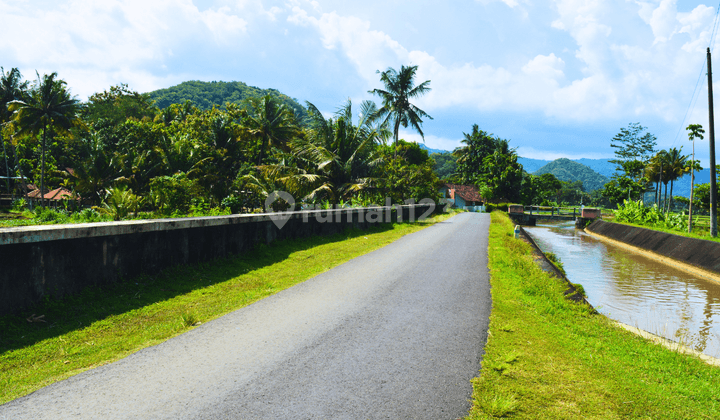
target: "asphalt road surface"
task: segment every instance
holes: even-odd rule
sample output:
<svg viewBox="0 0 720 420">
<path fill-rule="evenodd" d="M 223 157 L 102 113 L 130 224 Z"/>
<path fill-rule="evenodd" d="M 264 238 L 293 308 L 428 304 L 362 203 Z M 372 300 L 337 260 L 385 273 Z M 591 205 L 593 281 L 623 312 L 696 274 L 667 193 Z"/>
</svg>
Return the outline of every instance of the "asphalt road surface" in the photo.
<svg viewBox="0 0 720 420">
<path fill-rule="evenodd" d="M 0 419 L 309 419 L 454 419 L 465 416 L 470 408 L 471 378 L 477 377 L 487 333 L 491 303 L 487 264 L 489 214 L 462 213 L 452 218 L 407 236 L 383 248 L 353 260 L 305 282 L 206 324 L 154 347 L 147 348 L 117 362 L 81 374 L 49 386 L 0 407 Z"/>
</svg>

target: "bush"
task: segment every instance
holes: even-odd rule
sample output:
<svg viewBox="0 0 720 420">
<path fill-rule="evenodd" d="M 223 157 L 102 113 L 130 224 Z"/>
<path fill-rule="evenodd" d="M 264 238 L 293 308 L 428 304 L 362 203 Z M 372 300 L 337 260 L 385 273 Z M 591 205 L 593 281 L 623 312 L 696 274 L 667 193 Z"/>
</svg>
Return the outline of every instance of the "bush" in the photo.
<svg viewBox="0 0 720 420">
<path fill-rule="evenodd" d="M 35 209 L 35 215 L 34 219 L 41 223 L 63 223 L 67 218 L 67 214 L 62 211 L 58 211 L 48 207 L 37 206 Z"/>
<path fill-rule="evenodd" d="M 97 211 L 91 208 L 87 208 L 72 214 L 71 218 L 72 222 L 79 223 L 88 223 L 108 221 L 111 220 L 111 217 L 102 215 Z"/>
<path fill-rule="evenodd" d="M 189 213 L 192 200 L 201 196 L 201 189 L 196 182 L 188 178 L 186 174 L 182 173 L 178 173 L 171 176 L 162 176 L 153 178 L 150 182 L 150 195 L 151 201 L 155 208 L 162 214 L 176 214 L 185 215 Z"/>
<path fill-rule="evenodd" d="M 495 210 L 507 212 L 509 207 L 510 203 L 485 203 L 486 211 L 489 213 Z"/>
<path fill-rule="evenodd" d="M 15 200 L 12 203 L 11 211 L 15 212 L 21 212 L 26 209 L 27 204 L 26 200 L 22 198 Z"/>
<path fill-rule="evenodd" d="M 221 205 L 222 206 L 230 209 L 231 213 L 235 214 L 240 213 L 243 207 L 243 200 L 235 195 L 229 195 L 222 200 Z"/>
<path fill-rule="evenodd" d="M 134 194 L 131 189 L 124 187 L 108 188 L 108 194 L 106 197 L 102 207 L 97 209 L 99 212 L 110 217 L 116 221 L 124 219 L 132 212 L 137 212 L 142 201 L 142 198 Z"/>
<path fill-rule="evenodd" d="M 687 229 L 687 217 L 684 212 L 676 213 L 663 213 L 655 204 L 651 207 L 647 207 L 640 201 L 634 201 L 624 200 L 624 204 L 618 205 L 618 209 L 614 211 L 615 217 L 617 221 L 649 226 L 658 227 L 682 231 Z"/>
</svg>

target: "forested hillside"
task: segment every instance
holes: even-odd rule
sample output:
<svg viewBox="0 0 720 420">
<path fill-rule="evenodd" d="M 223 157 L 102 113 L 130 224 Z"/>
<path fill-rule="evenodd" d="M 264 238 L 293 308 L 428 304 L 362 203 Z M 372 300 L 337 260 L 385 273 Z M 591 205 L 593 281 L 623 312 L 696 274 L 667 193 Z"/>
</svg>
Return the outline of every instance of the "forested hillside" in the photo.
<svg viewBox="0 0 720 420">
<path fill-rule="evenodd" d="M 566 158 L 561 158 L 551 162 L 534 172 L 535 175 L 541 175 L 546 173 L 550 173 L 556 176 L 560 181 L 573 182 L 579 180 L 583 182 L 583 186 L 586 191 L 592 191 L 603 188 L 604 184 L 610 181 L 605 176 L 601 175 L 584 165 L 570 160 Z"/>
<path fill-rule="evenodd" d="M 149 92 L 150 99 L 154 100 L 157 107 L 163 109 L 173 104 L 182 104 L 189 100 L 200 110 L 207 110 L 216 105 L 222 108 L 227 102 L 241 104 L 247 98 L 257 98 L 270 95 L 280 100 L 280 102 L 293 109 L 303 120 L 306 116 L 306 109 L 294 99 L 274 89 L 263 89 L 247 85 L 241 82 L 231 82 L 215 81 L 211 82 L 193 81 L 187 81 L 168 88 Z"/>
</svg>

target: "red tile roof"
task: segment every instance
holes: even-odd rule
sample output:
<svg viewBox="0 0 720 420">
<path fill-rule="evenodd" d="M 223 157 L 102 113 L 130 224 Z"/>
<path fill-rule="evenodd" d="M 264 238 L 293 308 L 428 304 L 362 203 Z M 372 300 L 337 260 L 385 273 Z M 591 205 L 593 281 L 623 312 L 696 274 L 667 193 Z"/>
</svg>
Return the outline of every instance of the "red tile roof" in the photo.
<svg viewBox="0 0 720 420">
<path fill-rule="evenodd" d="M 44 197 L 46 199 L 53 200 L 70 199 L 74 198 L 72 192 L 62 187 L 60 187 L 45 194 Z M 36 189 L 27 194 L 28 198 L 33 198 L 40 199 L 40 189 Z"/>
<path fill-rule="evenodd" d="M 454 198 L 454 195 L 458 195 L 466 201 L 469 202 L 482 202 L 483 200 L 479 193 L 478 187 L 471 185 L 464 185 L 445 183 L 444 186 L 450 190 L 451 198 Z"/>
</svg>

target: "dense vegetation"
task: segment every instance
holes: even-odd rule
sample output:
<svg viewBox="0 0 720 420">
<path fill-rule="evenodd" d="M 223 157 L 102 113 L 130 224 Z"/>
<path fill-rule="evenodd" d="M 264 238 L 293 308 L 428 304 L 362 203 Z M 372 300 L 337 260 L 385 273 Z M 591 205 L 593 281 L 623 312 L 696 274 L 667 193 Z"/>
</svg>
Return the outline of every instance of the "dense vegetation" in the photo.
<svg viewBox="0 0 720 420">
<path fill-rule="evenodd" d="M 232 82 L 215 81 L 211 82 L 193 81 L 186 81 L 175 86 L 154 91 L 148 93 L 148 98 L 153 101 L 158 108 L 164 109 L 173 104 L 183 104 L 189 101 L 198 108 L 204 111 L 216 107 L 223 107 L 228 103 L 242 105 L 250 98 L 258 98 L 270 95 L 294 111 L 301 121 L 306 117 L 306 110 L 298 101 L 274 89 L 262 89 L 257 87 L 249 86 L 244 83 L 236 81 Z"/>
<path fill-rule="evenodd" d="M 421 131 L 422 119 L 430 116 L 408 101 L 429 90 L 429 81 L 414 85 L 416 66 L 402 67 L 400 71 L 389 69 L 380 77 L 385 88 L 372 91 L 383 100 L 380 107 L 370 100 L 358 105 L 347 102 L 331 117 L 325 117 L 310 101 L 303 107 L 279 92 L 248 87 L 242 83 L 188 82 L 169 89 L 142 95 L 125 85 L 113 86 L 82 103 L 73 97 L 67 84 L 54 73 L 24 82 L 17 68 L 0 74 L 2 122 L 2 151 L 0 162 L 3 174 L 17 179 L 14 194 L 25 193 L 19 189 L 33 182 L 45 192 L 63 186 L 77 198 L 63 201 L 65 208 L 75 207 L 79 201 L 97 210 L 87 218 L 98 220 L 98 212 L 111 219 L 156 215 L 218 214 L 263 209 L 266 199 L 275 191 L 288 191 L 300 206 L 384 203 L 387 196 L 395 203 L 426 198 L 437 199 L 438 181 L 427 152 L 396 137 L 399 126 Z M 2 192 L 13 194 L 13 184 L 7 179 Z M 288 206 L 279 200 L 272 205 L 277 210 Z"/>
</svg>

